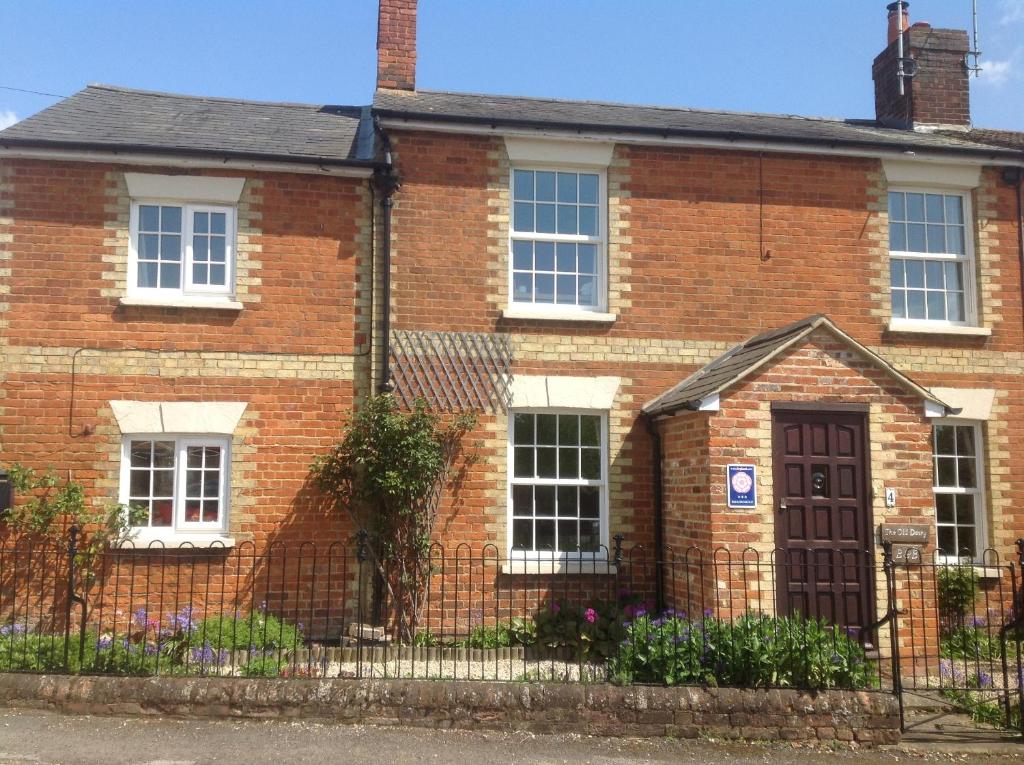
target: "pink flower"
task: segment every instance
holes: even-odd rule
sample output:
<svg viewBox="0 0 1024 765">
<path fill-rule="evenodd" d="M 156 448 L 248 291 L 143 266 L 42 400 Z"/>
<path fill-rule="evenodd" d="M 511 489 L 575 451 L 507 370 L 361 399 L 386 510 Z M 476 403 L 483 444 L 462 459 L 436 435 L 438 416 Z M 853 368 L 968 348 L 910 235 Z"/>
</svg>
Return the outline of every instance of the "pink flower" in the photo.
<svg viewBox="0 0 1024 765">
<path fill-rule="evenodd" d="M 560 606 L 558 602 L 552 602 L 551 607 L 551 609 L 552 613 L 557 614 L 561 611 Z"/>
<path fill-rule="evenodd" d="M 597 618 L 597 614 L 594 608 L 587 608 L 584 614 L 584 617 L 588 623 L 594 623 Z"/>
</svg>

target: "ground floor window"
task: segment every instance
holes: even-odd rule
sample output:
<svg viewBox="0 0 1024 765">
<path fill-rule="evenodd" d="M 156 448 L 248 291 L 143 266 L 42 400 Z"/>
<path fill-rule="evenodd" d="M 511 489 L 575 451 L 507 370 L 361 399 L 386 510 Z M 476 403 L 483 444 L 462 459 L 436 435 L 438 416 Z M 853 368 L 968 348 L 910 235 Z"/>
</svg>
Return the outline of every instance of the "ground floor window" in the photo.
<svg viewBox="0 0 1024 765">
<path fill-rule="evenodd" d="M 949 422 L 937 422 L 933 428 L 933 482 L 936 508 L 937 542 L 940 555 L 948 558 L 963 557 L 978 559 L 986 547 L 984 495 L 984 474 L 982 468 L 982 433 L 979 423 Z"/>
<path fill-rule="evenodd" d="M 510 440 L 510 487 L 511 549 L 514 554 L 574 554 L 596 553 L 606 541 L 607 474 L 606 461 L 607 439 L 606 414 L 540 410 L 512 412 Z"/>
<path fill-rule="evenodd" d="M 126 437 L 123 442 L 121 480 L 121 503 L 138 511 L 140 529 L 163 530 L 170 533 L 193 532 L 218 532 L 226 530 L 228 507 L 228 442 L 226 438 L 190 436 L 186 437 L 135 435 Z"/>
</svg>

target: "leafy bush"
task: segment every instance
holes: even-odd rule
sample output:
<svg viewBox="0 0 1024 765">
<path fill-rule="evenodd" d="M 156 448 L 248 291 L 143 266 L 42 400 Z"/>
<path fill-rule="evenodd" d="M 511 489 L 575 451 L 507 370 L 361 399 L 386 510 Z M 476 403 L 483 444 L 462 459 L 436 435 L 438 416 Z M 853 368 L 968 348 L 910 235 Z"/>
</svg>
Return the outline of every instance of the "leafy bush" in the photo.
<svg viewBox="0 0 1024 765">
<path fill-rule="evenodd" d="M 997 629 L 989 629 L 979 620 L 968 620 L 968 624 L 946 630 L 940 640 L 940 654 L 943 658 L 988 661 L 1001 661 L 1003 648 Z M 1006 645 L 1008 657 L 1014 657 L 1016 653 L 1016 643 L 1008 639 Z"/>
<path fill-rule="evenodd" d="M 250 659 L 250 661 L 243 665 L 240 670 L 240 674 L 245 677 L 278 677 L 281 673 L 282 667 L 282 663 L 279 657 L 267 655 L 258 655 Z"/>
<path fill-rule="evenodd" d="M 305 639 L 300 627 L 263 610 L 258 610 L 247 615 L 236 614 L 232 616 L 218 615 L 209 617 L 199 622 L 190 639 L 190 646 L 201 647 L 208 644 L 213 650 L 244 651 L 248 652 L 277 650 L 290 651 L 302 647 Z"/>
<path fill-rule="evenodd" d="M 968 613 L 973 610 L 978 586 L 978 579 L 972 566 L 945 566 L 937 569 L 937 593 L 939 610 L 944 629 L 954 629 L 964 625 Z"/>
<path fill-rule="evenodd" d="M 520 618 L 514 618 L 507 622 L 499 622 L 492 626 L 482 625 L 473 629 L 467 638 L 456 645 L 463 647 L 485 649 L 523 645 L 533 645 L 537 638 L 537 628 L 533 621 Z"/>
<path fill-rule="evenodd" d="M 537 644 L 553 648 L 570 647 L 574 649 L 581 660 L 607 660 L 617 653 L 619 645 L 626 636 L 623 606 L 614 602 L 596 602 L 590 605 L 579 605 L 556 599 L 538 611 L 534 618 Z"/>
<path fill-rule="evenodd" d="M 0 671 L 16 671 L 45 672 L 62 671 L 64 667 L 64 648 L 65 642 L 63 636 L 37 634 L 19 623 L 9 623 L 0 628 Z"/>
<path fill-rule="evenodd" d="M 673 685 L 688 683 L 749 687 L 845 688 L 850 689 L 867 688 L 874 676 L 862 647 L 837 627 L 818 620 L 748 614 L 730 622 L 706 618 L 690 620 L 686 615 L 669 612 L 659 618 L 643 614 L 625 627 L 626 635 L 609 666 L 611 677 L 618 682 L 655 682 Z"/>
</svg>

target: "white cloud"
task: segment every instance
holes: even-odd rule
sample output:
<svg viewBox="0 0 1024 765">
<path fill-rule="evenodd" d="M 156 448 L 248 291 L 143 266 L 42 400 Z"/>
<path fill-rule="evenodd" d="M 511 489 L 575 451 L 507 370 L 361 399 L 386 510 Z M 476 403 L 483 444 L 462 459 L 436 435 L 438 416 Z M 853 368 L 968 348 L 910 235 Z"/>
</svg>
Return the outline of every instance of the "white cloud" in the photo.
<svg viewBox="0 0 1024 765">
<path fill-rule="evenodd" d="M 7 128 L 19 121 L 18 117 L 12 110 L 0 110 L 0 130 Z"/>
<path fill-rule="evenodd" d="M 1024 22 L 1024 0 L 1002 0 L 1000 4 L 1001 15 L 999 23 L 1002 25 L 1008 25 L 1020 22 Z"/>
<path fill-rule="evenodd" d="M 982 80 L 986 80 L 988 84 L 999 87 L 1016 76 L 1016 68 L 1013 60 L 990 60 L 986 61 L 983 59 L 981 63 L 982 69 Z"/>
</svg>

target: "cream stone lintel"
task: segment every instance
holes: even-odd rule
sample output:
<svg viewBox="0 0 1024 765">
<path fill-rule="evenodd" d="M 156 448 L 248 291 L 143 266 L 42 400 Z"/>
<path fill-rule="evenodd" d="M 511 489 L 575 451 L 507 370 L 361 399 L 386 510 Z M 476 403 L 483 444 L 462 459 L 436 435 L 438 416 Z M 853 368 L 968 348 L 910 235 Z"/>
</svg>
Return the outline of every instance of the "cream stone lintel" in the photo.
<svg viewBox="0 0 1024 765">
<path fill-rule="evenodd" d="M 512 408 L 553 408 L 611 410 L 620 384 L 620 377 L 587 377 L 515 375 L 512 385 Z"/>
<path fill-rule="evenodd" d="M 948 414 L 939 411 L 934 407 L 930 409 L 926 403 L 926 416 L 931 417 L 942 417 L 978 421 L 985 421 L 990 419 L 995 393 L 995 389 L 972 389 L 933 387 L 931 393 L 954 409 L 961 410 L 956 414 Z"/>
<path fill-rule="evenodd" d="M 552 165 L 606 167 L 611 163 L 614 147 L 614 143 L 517 138 L 506 135 L 505 144 L 509 159 L 514 163 L 548 164 Z"/>
<path fill-rule="evenodd" d="M 966 189 L 974 189 L 980 185 L 982 165 L 960 165 L 887 159 L 882 162 L 886 180 L 891 185 L 909 185 Z"/>
<path fill-rule="evenodd" d="M 135 173 L 128 172 L 124 175 L 129 194 L 133 198 L 187 200 L 191 202 L 213 202 L 232 205 L 238 204 L 245 182 L 245 178 L 234 178 L 176 175 L 166 175 Z"/>
<path fill-rule="evenodd" d="M 246 407 L 247 402 L 165 402 L 109 401 L 112 411 L 122 434 L 154 434 L 159 433 L 232 435 Z"/>
</svg>

